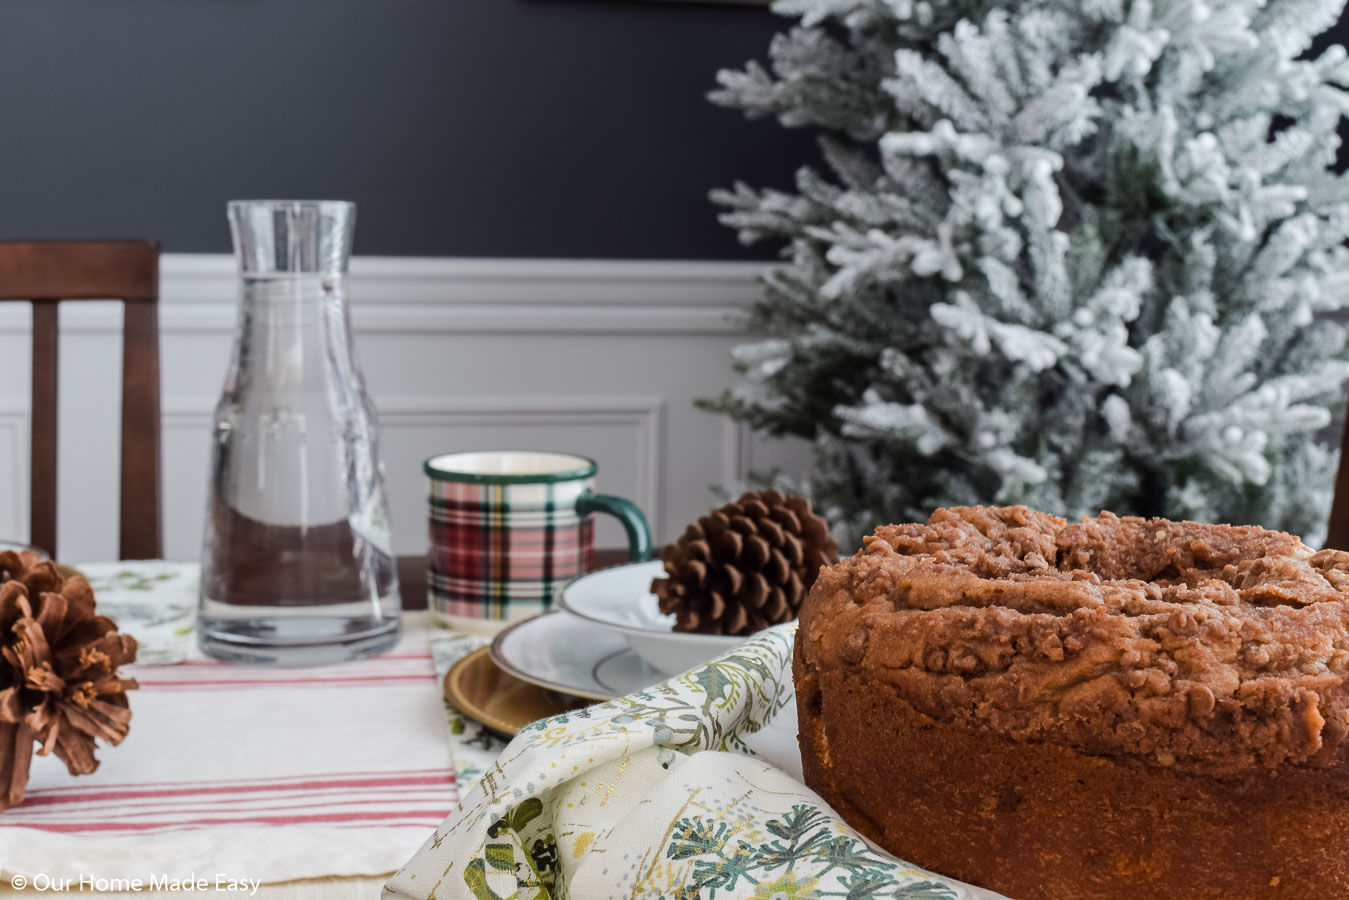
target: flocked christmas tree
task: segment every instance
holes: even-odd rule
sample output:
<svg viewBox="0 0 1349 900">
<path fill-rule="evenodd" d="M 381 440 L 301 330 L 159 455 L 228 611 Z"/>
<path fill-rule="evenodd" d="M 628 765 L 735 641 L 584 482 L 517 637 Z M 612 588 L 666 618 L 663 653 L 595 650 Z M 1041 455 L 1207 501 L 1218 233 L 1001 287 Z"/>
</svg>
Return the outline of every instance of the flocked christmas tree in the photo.
<svg viewBox="0 0 1349 900">
<path fill-rule="evenodd" d="M 877 523 L 924 518 L 936 505 L 1019 502 L 1070 516 L 1100 511 L 1266 524 L 1318 539 L 1324 532 L 1335 453 L 1313 440 L 1343 398 L 1347 329 L 1325 316 L 1349 303 L 1349 181 L 1334 172 L 1338 125 L 1349 104 L 1349 63 L 1341 46 L 1304 59 L 1313 37 L 1335 22 L 1344 0 L 776 0 L 775 11 L 800 20 L 771 44 L 771 65 L 721 73 L 714 101 L 821 133 L 823 165 L 799 170 L 794 193 L 739 186 L 715 195 L 744 241 L 786 240 L 786 262 L 769 270 L 750 324 L 757 338 L 734 351 L 743 379 L 713 406 L 770 433 L 803 436 L 815 444 L 810 490 L 848 548 Z"/>
</svg>

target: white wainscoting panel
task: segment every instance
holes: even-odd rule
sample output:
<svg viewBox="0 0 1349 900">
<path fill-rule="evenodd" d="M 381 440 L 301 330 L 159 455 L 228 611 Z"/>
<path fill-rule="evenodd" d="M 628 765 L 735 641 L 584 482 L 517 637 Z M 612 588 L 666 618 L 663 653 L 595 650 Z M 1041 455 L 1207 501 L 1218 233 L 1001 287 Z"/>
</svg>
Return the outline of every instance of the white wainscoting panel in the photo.
<svg viewBox="0 0 1349 900">
<path fill-rule="evenodd" d="M 716 487 L 736 483 L 750 470 L 778 465 L 795 475 L 807 459 L 800 445 L 769 445 L 750 439 L 742 427 L 693 407 L 696 398 L 716 395 L 734 380 L 727 351 L 743 336 L 736 317 L 755 296 L 756 263 L 658 262 L 357 257 L 351 267 L 352 316 L 357 349 L 382 425 L 382 451 L 399 553 L 421 552 L 425 545 L 423 458 L 437 453 L 468 449 L 531 448 L 577 452 L 600 461 L 600 490 L 630 497 L 647 512 L 659 542 L 675 538 L 684 525 L 716 503 Z M 162 262 L 161 317 L 165 553 L 171 559 L 197 558 L 206 489 L 211 415 L 227 363 L 236 315 L 234 263 L 227 255 L 166 255 Z M 111 558 L 116 552 L 120 306 L 82 303 L 62 309 L 59 553 L 70 560 Z M 28 313 L 22 304 L 0 304 L 0 536 L 27 534 Z M 621 546 L 622 533 L 615 523 L 600 521 L 599 545 Z"/>
<path fill-rule="evenodd" d="M 0 503 L 0 535 L 26 535 L 28 528 L 29 490 L 28 421 L 26 407 L 6 402 L 0 409 L 0 497 L 13 498 L 12 502 Z"/>
</svg>

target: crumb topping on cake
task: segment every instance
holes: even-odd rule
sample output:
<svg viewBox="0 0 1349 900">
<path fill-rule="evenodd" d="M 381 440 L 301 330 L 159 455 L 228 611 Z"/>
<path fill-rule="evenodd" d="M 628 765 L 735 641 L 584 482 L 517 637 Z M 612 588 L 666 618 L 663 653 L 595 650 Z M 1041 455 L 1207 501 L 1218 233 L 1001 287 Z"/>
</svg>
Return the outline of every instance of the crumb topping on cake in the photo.
<svg viewBox="0 0 1349 900">
<path fill-rule="evenodd" d="M 1022 507 L 938 509 L 927 523 L 881 527 L 858 554 L 822 572 L 801 615 L 807 666 L 818 673 L 851 670 L 892 686 L 912 707 L 937 720 L 969 725 L 1021 741 L 1063 743 L 1093 754 L 1221 776 L 1284 765 L 1329 766 L 1341 761 L 1349 732 L 1349 552 L 1312 551 L 1294 536 L 1251 526 L 1235 527 L 1101 514 L 1076 524 Z"/>
</svg>

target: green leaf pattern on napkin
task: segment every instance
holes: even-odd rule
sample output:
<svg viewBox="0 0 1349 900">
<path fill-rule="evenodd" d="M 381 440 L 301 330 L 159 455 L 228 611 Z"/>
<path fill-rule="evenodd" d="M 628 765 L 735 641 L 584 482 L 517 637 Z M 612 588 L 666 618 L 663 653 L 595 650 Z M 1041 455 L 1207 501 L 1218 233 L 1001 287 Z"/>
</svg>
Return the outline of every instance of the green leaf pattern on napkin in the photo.
<svg viewBox="0 0 1349 900">
<path fill-rule="evenodd" d="M 131 634 L 138 642 L 137 665 L 172 664 L 184 661 L 193 653 L 195 641 L 194 633 L 200 568 L 196 563 L 161 561 L 81 563 L 76 569 L 87 578 L 95 594 L 98 613 L 113 618 L 122 632 Z"/>
<path fill-rule="evenodd" d="M 844 897 L 854 900 L 901 897 L 907 900 L 956 900 L 961 896 L 954 889 L 932 882 L 924 872 L 904 866 L 891 858 L 880 859 L 864 842 L 838 825 L 837 821 L 820 807 L 798 802 L 785 816 L 766 821 L 762 827 L 772 839 L 755 831 L 758 839 L 750 840 L 735 816 L 680 818 L 665 854 L 672 859 L 693 860 L 692 878 L 672 895 L 679 900 L 718 896 L 731 897 L 747 896 L 769 900 L 813 900 L 828 897 Z M 821 881 L 835 872 L 841 876 L 836 887 L 821 887 Z"/>
</svg>

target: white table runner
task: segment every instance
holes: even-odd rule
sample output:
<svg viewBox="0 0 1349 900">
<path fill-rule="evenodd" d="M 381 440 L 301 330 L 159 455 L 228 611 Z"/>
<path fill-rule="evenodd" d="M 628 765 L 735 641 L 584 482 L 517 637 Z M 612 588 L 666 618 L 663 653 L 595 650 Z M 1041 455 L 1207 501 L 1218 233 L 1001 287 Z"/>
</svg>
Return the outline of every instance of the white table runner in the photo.
<svg viewBox="0 0 1349 900">
<path fill-rule="evenodd" d="M 458 795 L 440 686 L 430 649 L 429 619 L 415 614 L 406 618 L 405 636 L 394 650 L 380 657 L 334 667 L 284 670 L 228 666 L 204 659 L 196 651 L 192 632 L 197 566 L 156 562 L 81 565 L 93 584 L 100 608 L 142 643 L 141 659 L 162 664 L 130 667 L 143 687 L 130 695 L 133 717 L 130 735 L 119 748 L 99 747 L 100 770 L 75 779 L 56 758 L 35 758 L 26 802 L 0 814 L 0 867 L 6 875 L 49 880 L 90 878 L 138 880 L 148 889 L 173 881 L 231 879 L 242 883 L 389 872 L 403 863 L 456 804 Z"/>
</svg>

